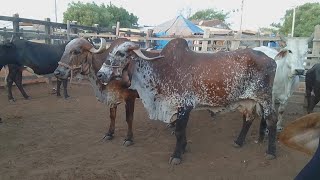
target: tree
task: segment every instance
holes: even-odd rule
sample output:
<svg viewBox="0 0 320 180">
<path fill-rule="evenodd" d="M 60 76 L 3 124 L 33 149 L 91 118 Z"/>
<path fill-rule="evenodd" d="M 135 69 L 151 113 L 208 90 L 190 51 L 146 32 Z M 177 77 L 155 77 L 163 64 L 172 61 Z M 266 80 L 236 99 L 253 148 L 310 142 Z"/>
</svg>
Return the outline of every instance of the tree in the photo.
<svg viewBox="0 0 320 180">
<path fill-rule="evenodd" d="M 227 18 L 228 18 L 229 12 L 225 12 L 213 9 L 204 9 L 206 10 L 202 10 L 198 11 L 189 18 L 191 20 L 208 20 L 217 19 L 223 21 L 224 23 Z"/>
<path fill-rule="evenodd" d="M 305 4 L 300 6 L 296 8 L 295 22 L 294 35 L 296 37 L 307 37 L 311 35 L 314 30 L 315 25 L 320 24 L 320 4 L 318 3 L 307 3 Z M 285 34 L 287 35 L 291 33 L 292 24 L 293 16 L 293 9 L 288 9 L 290 10 L 287 10 L 285 15 L 283 19 L 284 20 L 283 25 L 279 27 L 281 28 L 279 30 L 281 34 Z"/>
<path fill-rule="evenodd" d="M 82 25 L 91 26 L 94 24 L 98 24 L 103 27 L 109 27 L 109 28 L 115 25 L 118 20 L 120 22 L 122 27 L 132 27 L 137 25 L 138 17 L 128 12 L 123 8 L 119 8 L 110 3 L 109 5 L 105 6 L 104 4 L 98 5 L 93 2 L 91 3 L 90 3 L 73 2 L 68 4 L 68 8 L 66 12 L 63 13 L 63 20 L 66 24 L 67 20 L 76 21 L 80 24 Z"/>
</svg>

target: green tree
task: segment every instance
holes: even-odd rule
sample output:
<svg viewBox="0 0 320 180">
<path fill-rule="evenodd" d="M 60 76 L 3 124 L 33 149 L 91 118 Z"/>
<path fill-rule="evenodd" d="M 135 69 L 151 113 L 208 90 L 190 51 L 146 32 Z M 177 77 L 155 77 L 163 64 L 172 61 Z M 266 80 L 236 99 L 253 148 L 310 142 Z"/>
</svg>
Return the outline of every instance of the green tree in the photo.
<svg viewBox="0 0 320 180">
<path fill-rule="evenodd" d="M 191 20 L 207 20 L 218 19 L 224 22 L 228 18 L 229 12 L 225 12 L 214 9 L 204 9 L 206 10 L 202 10 L 198 11 L 189 18 Z"/>
<path fill-rule="evenodd" d="M 77 21 L 81 25 L 91 26 L 94 24 L 98 24 L 103 27 L 110 27 L 115 25 L 118 20 L 120 22 L 122 27 L 132 27 L 137 25 L 138 17 L 128 12 L 123 8 L 119 8 L 115 6 L 112 4 L 105 6 L 105 4 L 98 5 L 93 2 L 91 3 L 84 3 L 77 1 L 79 2 L 73 2 L 68 4 L 68 8 L 67 11 L 63 13 L 63 20 L 66 24 L 67 20 Z"/>
<path fill-rule="evenodd" d="M 294 36 L 297 37 L 307 37 L 311 35 L 314 30 L 314 26 L 318 24 L 320 24 L 320 4 L 318 3 L 307 3 L 305 4 L 300 6 L 296 8 L 295 25 L 294 32 Z M 283 25 L 279 27 L 281 28 L 279 30 L 281 34 L 289 35 L 291 32 L 293 17 L 293 9 L 288 9 L 290 10 L 287 10 L 285 15 L 283 19 L 281 20 L 284 20 Z"/>
</svg>

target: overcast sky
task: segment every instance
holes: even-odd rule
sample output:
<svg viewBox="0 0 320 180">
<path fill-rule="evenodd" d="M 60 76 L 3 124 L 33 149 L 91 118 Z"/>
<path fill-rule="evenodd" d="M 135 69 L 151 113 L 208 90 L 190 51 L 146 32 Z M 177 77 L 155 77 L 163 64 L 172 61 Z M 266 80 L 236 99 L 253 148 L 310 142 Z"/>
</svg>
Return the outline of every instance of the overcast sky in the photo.
<svg viewBox="0 0 320 180">
<path fill-rule="evenodd" d="M 235 30 L 239 29 L 241 16 L 241 0 L 111 0 L 113 1 L 105 0 L 94 0 L 96 4 L 107 3 L 105 4 L 111 3 L 119 7 L 121 6 L 131 13 L 139 17 L 138 25 L 157 25 L 173 18 L 180 14 L 186 15 L 187 9 L 190 9 L 192 14 L 197 11 L 208 8 L 214 8 L 221 10 L 235 12 L 230 14 L 230 18 L 226 21 L 232 24 L 232 28 Z M 273 22 L 280 22 L 280 20 L 284 15 L 286 10 L 291 8 L 294 6 L 303 4 L 307 2 L 320 2 L 320 0 L 244 0 L 243 21 L 242 29 L 248 29 L 255 30 L 260 27 L 268 27 Z M 0 15 L 4 15 L 11 16 L 15 13 L 19 13 L 20 17 L 37 19 L 42 20 L 47 17 L 51 18 L 51 21 L 55 21 L 55 0 L 6 0 L 0 7 Z M 57 15 L 58 22 L 62 22 L 63 14 L 67 9 L 68 5 L 73 0 L 56 0 L 57 4 Z M 0 24 L 0 26 L 8 26 L 12 23 L 6 22 Z M 82 2 L 92 2 L 92 0 L 78 0 Z"/>
</svg>

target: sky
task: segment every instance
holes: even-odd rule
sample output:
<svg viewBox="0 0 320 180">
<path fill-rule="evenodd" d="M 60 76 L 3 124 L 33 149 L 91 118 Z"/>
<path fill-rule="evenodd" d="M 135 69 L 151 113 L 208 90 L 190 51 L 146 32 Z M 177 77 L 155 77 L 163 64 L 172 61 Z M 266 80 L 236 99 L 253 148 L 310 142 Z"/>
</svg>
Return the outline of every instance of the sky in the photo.
<svg viewBox="0 0 320 180">
<path fill-rule="evenodd" d="M 55 21 L 55 1 L 57 4 L 57 21 L 62 23 L 63 14 L 67 9 L 69 3 L 73 1 L 88 2 L 94 2 L 97 4 L 105 3 L 106 4 L 111 3 L 119 7 L 123 7 L 130 13 L 132 13 L 139 18 L 138 25 L 157 25 L 176 17 L 176 16 L 181 14 L 185 16 L 191 11 L 191 15 L 197 11 L 209 8 L 213 8 L 227 12 L 231 12 L 227 21 L 231 26 L 232 29 L 237 30 L 240 28 L 241 14 L 241 4 L 242 0 L 156 0 L 89 0 L 6 0 L 5 5 L 0 6 L 0 15 L 11 16 L 17 12 L 21 17 L 42 20 L 48 17 L 53 21 Z M 308 2 L 320 2 L 320 0 L 243 0 L 242 29 L 255 30 L 262 27 L 269 27 L 270 24 L 274 22 L 281 22 L 281 18 L 284 17 L 286 10 L 305 3 Z M 6 26 L 10 28 L 11 22 L 0 22 L 0 27 Z"/>
</svg>

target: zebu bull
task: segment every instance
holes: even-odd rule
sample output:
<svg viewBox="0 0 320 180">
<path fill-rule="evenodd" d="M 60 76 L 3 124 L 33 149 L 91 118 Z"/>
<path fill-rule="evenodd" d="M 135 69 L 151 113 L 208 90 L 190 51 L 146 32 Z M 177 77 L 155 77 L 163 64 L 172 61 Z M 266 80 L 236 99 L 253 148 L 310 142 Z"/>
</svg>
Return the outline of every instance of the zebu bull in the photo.
<svg viewBox="0 0 320 180">
<path fill-rule="evenodd" d="M 28 99 L 29 97 L 24 90 L 22 84 L 22 71 L 26 65 L 32 72 L 38 75 L 44 75 L 53 73 L 58 64 L 63 52 L 64 52 L 65 44 L 61 45 L 51 45 L 39 43 L 32 42 L 25 40 L 17 39 L 0 45 L 0 71 L 4 65 L 8 65 L 9 69 L 9 73 L 7 79 L 6 78 L 8 89 L 8 98 L 10 101 L 14 101 L 12 94 L 12 85 L 14 81 L 24 98 Z M 69 97 L 67 93 L 67 81 L 63 81 L 64 90 L 64 94 L 65 98 Z M 60 96 L 60 90 L 61 82 L 59 79 L 57 82 L 57 95 Z"/>
<path fill-rule="evenodd" d="M 117 44 L 121 44 L 123 42 L 128 40 L 126 39 L 118 39 L 113 41 L 109 49 L 105 50 L 106 44 L 105 39 L 101 39 L 101 45 L 98 50 L 95 50 L 92 44 L 91 44 L 86 40 L 82 38 L 76 38 L 68 43 L 66 47 L 62 57 L 57 68 L 54 73 L 57 78 L 62 79 L 66 79 L 72 74 L 81 74 L 88 77 L 91 85 L 92 85 L 96 98 L 101 102 L 105 104 L 110 107 L 110 119 L 111 119 L 108 132 L 107 131 L 104 137 L 109 140 L 113 138 L 115 131 L 115 122 L 117 107 L 120 103 L 125 102 L 126 116 L 126 121 L 128 125 L 127 135 L 124 142 L 126 146 L 133 144 L 133 134 L 132 127 L 135 99 L 139 96 L 135 90 L 128 89 L 125 84 L 118 80 L 114 80 L 110 82 L 108 86 L 103 85 L 97 79 L 96 74 L 102 65 L 106 58 L 110 52 Z"/>
<path fill-rule="evenodd" d="M 282 143 L 291 148 L 305 153 L 309 155 L 313 155 L 313 157 L 298 174 L 295 178 L 295 180 L 320 180 L 320 173 L 319 169 L 320 165 L 320 138 L 319 140 L 320 134 L 320 113 L 313 113 L 302 117 L 288 124 L 283 130 L 280 134 L 279 138 Z"/>
<path fill-rule="evenodd" d="M 309 113 L 313 112 L 314 107 L 315 107 L 320 100 L 320 64 L 315 64 L 313 67 L 306 72 L 305 83 L 305 87 L 307 103 L 307 112 Z"/>
<path fill-rule="evenodd" d="M 209 109 L 215 112 L 229 111 L 237 109 L 243 114 L 243 127 L 235 143 L 241 146 L 256 114 L 260 115 L 262 118 L 259 136 L 259 142 L 263 141 L 265 125 L 269 130 L 269 142 L 267 152 L 267 158 L 271 159 L 275 157 L 276 146 L 275 142 L 276 134 L 276 119 L 274 110 L 272 106 L 272 86 L 276 68 L 276 63 L 270 58 L 261 52 L 250 49 L 240 50 L 229 52 L 220 52 L 213 54 L 199 54 L 189 49 L 186 40 L 178 38 L 169 42 L 161 52 L 159 57 L 147 57 L 143 54 L 138 46 L 132 42 L 125 42 L 114 48 L 97 74 L 100 80 L 105 83 L 109 83 L 111 79 L 121 77 L 125 83 L 131 84 L 130 88 L 137 90 L 150 118 L 168 122 L 175 113 L 177 116 L 175 129 L 176 141 L 176 147 L 169 161 L 172 165 L 181 163 L 181 156 L 184 152 L 187 144 L 186 133 L 186 128 L 190 113 L 192 109 Z"/>
<path fill-rule="evenodd" d="M 273 101 L 274 107 L 276 102 L 279 102 L 278 113 L 278 119 L 277 128 L 279 131 L 282 130 L 283 115 L 284 111 L 289 99 L 299 84 L 299 75 L 304 75 L 304 68 L 303 64 L 308 48 L 308 43 L 310 40 L 310 38 L 288 38 L 286 41 L 287 46 L 279 52 L 273 49 L 264 46 L 253 48 L 256 50 L 263 52 L 271 58 L 275 60 L 277 64 L 277 68 L 276 73 L 274 80 L 272 96 L 273 96 Z"/>
</svg>

